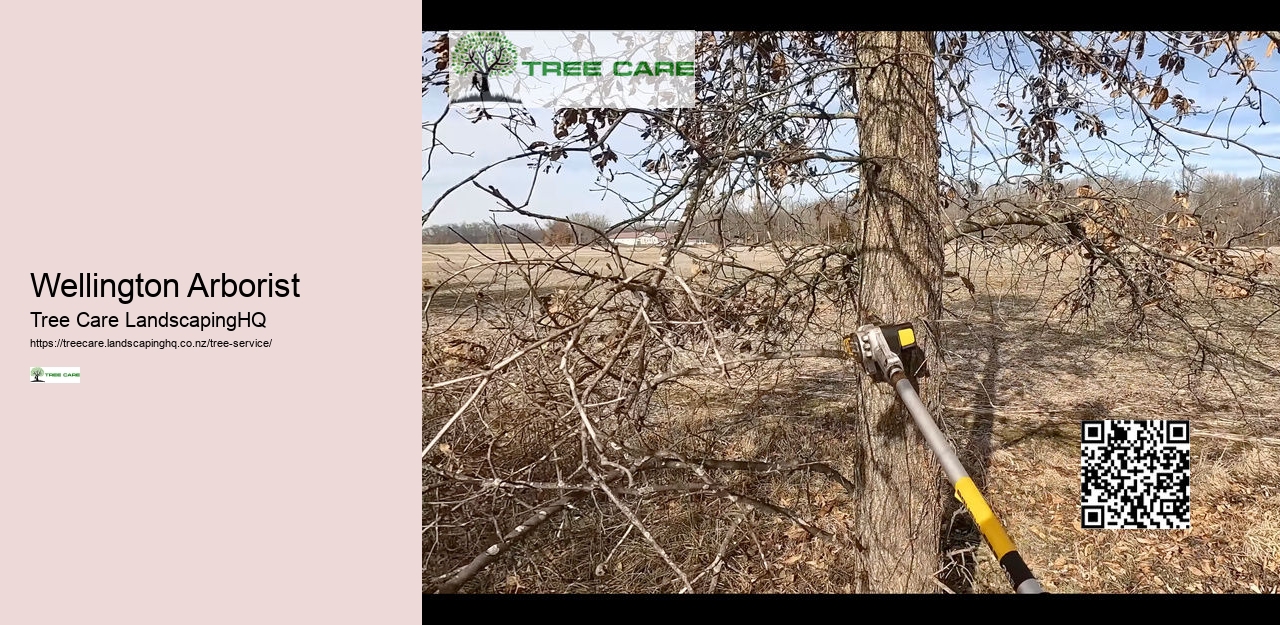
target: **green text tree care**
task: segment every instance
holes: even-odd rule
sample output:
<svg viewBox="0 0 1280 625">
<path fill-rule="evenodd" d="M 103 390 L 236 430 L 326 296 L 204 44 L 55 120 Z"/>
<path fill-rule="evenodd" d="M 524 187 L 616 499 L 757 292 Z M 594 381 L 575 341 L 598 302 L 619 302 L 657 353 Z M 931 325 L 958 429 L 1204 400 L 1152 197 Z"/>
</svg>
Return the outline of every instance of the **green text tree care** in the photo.
<svg viewBox="0 0 1280 625">
<path fill-rule="evenodd" d="M 576 76 L 597 77 L 607 75 L 624 77 L 639 76 L 672 76 L 691 77 L 695 75 L 694 61 L 637 61 L 619 60 L 605 66 L 601 60 L 588 61 L 522 61 L 521 65 L 526 66 L 529 76 L 562 76 L 571 77 Z"/>
</svg>

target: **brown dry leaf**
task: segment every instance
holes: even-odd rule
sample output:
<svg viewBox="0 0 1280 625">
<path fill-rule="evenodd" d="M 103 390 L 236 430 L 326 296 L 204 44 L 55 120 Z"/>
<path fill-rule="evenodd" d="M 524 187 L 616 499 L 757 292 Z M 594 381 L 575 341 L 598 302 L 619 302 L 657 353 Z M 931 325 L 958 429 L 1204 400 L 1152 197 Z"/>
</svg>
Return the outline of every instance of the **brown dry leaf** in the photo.
<svg viewBox="0 0 1280 625">
<path fill-rule="evenodd" d="M 1268 45 L 1265 54 L 1268 59 L 1277 48 L 1277 42 L 1273 39 Z"/>
<path fill-rule="evenodd" d="M 803 558 L 803 554 L 797 554 L 783 560 L 781 564 L 785 566 L 791 566 L 799 562 Z"/>
<path fill-rule="evenodd" d="M 1168 90 L 1164 87 L 1157 87 L 1154 92 L 1151 99 L 1151 105 L 1154 110 L 1158 110 L 1163 103 L 1168 99 Z"/>
<path fill-rule="evenodd" d="M 807 539 L 809 536 L 808 532 L 803 528 L 798 526 L 793 526 L 786 531 L 785 535 L 792 540 L 799 541 Z"/>
<path fill-rule="evenodd" d="M 781 80 L 785 74 L 786 66 L 786 60 L 784 55 L 780 51 L 773 59 L 769 77 L 775 81 Z"/>
</svg>

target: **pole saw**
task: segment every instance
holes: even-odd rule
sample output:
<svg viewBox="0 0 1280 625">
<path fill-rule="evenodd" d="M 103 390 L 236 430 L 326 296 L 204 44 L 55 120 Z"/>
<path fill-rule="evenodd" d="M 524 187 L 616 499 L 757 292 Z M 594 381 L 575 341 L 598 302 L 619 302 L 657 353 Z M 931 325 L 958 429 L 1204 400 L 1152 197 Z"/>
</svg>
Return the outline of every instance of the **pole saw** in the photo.
<svg viewBox="0 0 1280 625">
<path fill-rule="evenodd" d="M 911 323 L 878 326 L 871 324 L 860 326 L 853 335 L 844 339 L 845 350 L 859 361 L 875 382 L 887 382 L 895 389 L 933 453 L 938 459 L 959 500 L 965 505 L 1010 581 L 1017 594 L 1037 594 L 1045 592 L 1019 554 L 1004 528 L 982 495 L 924 405 L 912 384 L 912 379 L 928 375 L 923 351 L 916 341 Z"/>
</svg>

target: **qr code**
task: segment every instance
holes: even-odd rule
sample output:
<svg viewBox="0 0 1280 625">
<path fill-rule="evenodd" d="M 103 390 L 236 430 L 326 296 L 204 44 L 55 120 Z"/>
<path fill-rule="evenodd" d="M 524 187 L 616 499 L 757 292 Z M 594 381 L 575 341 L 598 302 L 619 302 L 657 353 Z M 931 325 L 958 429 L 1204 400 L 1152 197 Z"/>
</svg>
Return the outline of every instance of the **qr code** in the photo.
<svg viewBox="0 0 1280 625">
<path fill-rule="evenodd" d="M 1190 450 L 1188 421 L 1162 420 L 1097 420 L 1081 422 L 1081 525 L 1087 529 L 1190 529 L 1189 475 Z"/>
</svg>

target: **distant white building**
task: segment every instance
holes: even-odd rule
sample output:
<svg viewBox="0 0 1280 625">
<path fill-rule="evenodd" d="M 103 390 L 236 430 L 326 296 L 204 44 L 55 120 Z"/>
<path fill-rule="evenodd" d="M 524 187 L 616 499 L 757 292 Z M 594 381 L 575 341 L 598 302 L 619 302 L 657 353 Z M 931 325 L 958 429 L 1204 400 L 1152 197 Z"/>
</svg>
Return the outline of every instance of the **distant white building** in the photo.
<svg viewBox="0 0 1280 625">
<path fill-rule="evenodd" d="M 667 238 L 665 233 L 655 233 L 636 231 L 622 231 L 612 236 L 611 241 L 616 245 L 627 245 L 631 246 L 648 245 L 657 245 L 663 242 Z"/>
<path fill-rule="evenodd" d="M 660 231 L 646 232 L 642 231 L 628 230 L 612 235 L 610 239 L 615 245 L 624 246 L 656 246 L 675 240 L 676 234 Z M 696 238 L 689 238 L 683 243 L 688 246 L 705 246 L 712 245 L 708 240 Z"/>
</svg>

